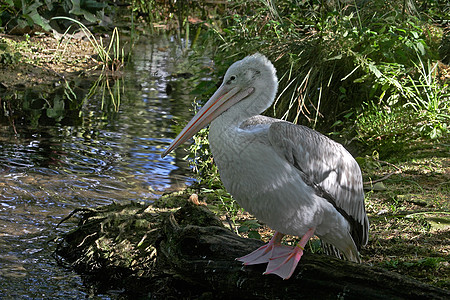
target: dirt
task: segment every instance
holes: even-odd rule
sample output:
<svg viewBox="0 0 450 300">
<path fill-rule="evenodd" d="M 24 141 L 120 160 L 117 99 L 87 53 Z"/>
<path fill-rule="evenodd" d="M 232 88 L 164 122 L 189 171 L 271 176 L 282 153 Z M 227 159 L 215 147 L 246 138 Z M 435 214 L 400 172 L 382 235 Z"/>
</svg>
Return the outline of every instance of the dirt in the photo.
<svg viewBox="0 0 450 300">
<path fill-rule="evenodd" d="M 58 82 L 67 79 L 84 74 L 98 67 L 100 63 L 94 58 L 96 54 L 95 49 L 88 40 L 81 37 L 76 38 L 69 36 L 62 36 L 57 38 L 49 34 L 40 34 L 32 36 L 17 36 L 0 34 L 0 88 L 7 89 L 22 89 L 32 87 L 39 87 L 45 89 L 54 85 L 58 85 Z"/>
</svg>

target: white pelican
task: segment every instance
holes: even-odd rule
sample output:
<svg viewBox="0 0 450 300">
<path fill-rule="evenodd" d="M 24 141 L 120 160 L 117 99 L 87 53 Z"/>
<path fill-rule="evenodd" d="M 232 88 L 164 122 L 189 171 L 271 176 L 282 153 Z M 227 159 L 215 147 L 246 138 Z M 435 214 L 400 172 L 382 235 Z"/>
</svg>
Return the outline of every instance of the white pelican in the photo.
<svg viewBox="0 0 450 300">
<path fill-rule="evenodd" d="M 369 226 L 364 204 L 364 197 L 361 172 L 357 163 L 342 145 L 311 129 L 280 120 L 258 115 L 264 111 L 273 103 L 278 86 L 275 68 L 267 58 L 260 54 L 254 54 L 234 63 L 227 71 L 222 84 L 209 100 L 180 133 L 162 154 L 162 158 L 190 138 L 203 127 L 210 123 L 209 138 L 210 147 L 224 185 L 242 207 L 276 231 L 271 240 L 265 245 L 238 260 L 247 265 L 262 263 L 268 263 L 265 274 L 276 274 L 287 280 L 294 271 L 302 255 L 306 243 L 313 235 L 317 235 L 326 246 L 328 252 L 355 262 L 360 262 L 358 249 L 367 243 Z M 286 235 L 303 236 L 296 247 L 282 245 L 281 240 Z"/>
</svg>

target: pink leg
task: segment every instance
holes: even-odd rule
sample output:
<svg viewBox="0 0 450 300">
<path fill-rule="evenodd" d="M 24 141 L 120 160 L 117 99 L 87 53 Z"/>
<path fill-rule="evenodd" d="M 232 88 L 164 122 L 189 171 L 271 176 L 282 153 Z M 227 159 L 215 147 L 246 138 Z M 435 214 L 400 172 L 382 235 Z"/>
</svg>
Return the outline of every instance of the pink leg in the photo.
<svg viewBox="0 0 450 300">
<path fill-rule="evenodd" d="M 314 234 L 315 228 L 310 228 L 301 239 L 297 245 L 297 246 L 292 248 L 291 252 L 284 253 L 278 256 L 274 256 L 270 258 L 265 274 L 275 274 L 285 279 L 289 279 L 295 270 L 297 265 L 303 254 L 304 247 L 309 240 Z"/>
<path fill-rule="evenodd" d="M 283 253 L 278 253 L 277 249 L 280 249 L 286 247 L 281 245 L 281 241 L 284 235 L 284 234 L 277 232 L 276 231 L 271 240 L 266 244 L 254 251 L 249 254 L 242 257 L 235 259 L 242 262 L 246 265 L 250 265 L 264 263 L 269 262 L 270 258 L 275 255 L 278 256 Z"/>
</svg>

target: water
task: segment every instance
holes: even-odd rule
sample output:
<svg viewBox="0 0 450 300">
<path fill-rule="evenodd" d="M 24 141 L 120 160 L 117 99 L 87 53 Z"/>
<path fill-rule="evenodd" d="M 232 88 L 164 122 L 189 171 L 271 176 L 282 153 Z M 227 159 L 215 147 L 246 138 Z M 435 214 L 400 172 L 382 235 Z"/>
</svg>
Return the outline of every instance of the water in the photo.
<svg viewBox="0 0 450 300">
<path fill-rule="evenodd" d="M 91 295 L 79 276 L 58 266 L 52 256 L 53 244 L 48 242 L 69 229 L 67 225 L 55 226 L 73 210 L 80 207 L 94 207 L 115 202 L 135 200 L 150 202 L 166 190 L 177 189 L 191 183 L 188 167 L 182 159 L 183 148 L 164 159 L 160 159 L 160 153 L 174 137 L 173 124 L 191 117 L 190 105 L 193 97 L 189 93 L 198 81 L 208 81 L 208 73 L 204 71 L 211 63 L 206 57 L 188 58 L 174 40 L 164 37 L 140 42 L 135 48 L 133 58 L 123 75 L 109 81 L 110 92 L 104 81 L 87 80 L 71 83 L 71 89 L 63 88 L 51 93 L 43 91 L 24 91 L 13 97 L 23 97 L 22 111 L 6 109 L 0 122 L 0 299 L 77 299 Z M 115 298 L 115 293 L 97 295 L 93 298 Z M 97 89 L 91 96 L 82 101 L 88 93 L 97 83 Z M 186 72 L 203 73 L 203 78 L 196 76 L 191 77 Z"/>
</svg>

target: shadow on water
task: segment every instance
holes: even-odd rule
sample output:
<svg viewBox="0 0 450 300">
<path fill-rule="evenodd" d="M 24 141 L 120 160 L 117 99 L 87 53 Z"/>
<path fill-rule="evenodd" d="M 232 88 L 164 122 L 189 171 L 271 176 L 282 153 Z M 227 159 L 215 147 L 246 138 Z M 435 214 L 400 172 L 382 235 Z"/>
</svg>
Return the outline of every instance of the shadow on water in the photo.
<svg viewBox="0 0 450 300">
<path fill-rule="evenodd" d="M 149 201 L 168 189 L 176 189 L 190 183 L 188 166 L 182 163 L 183 150 L 163 160 L 159 155 L 175 136 L 173 125 L 192 117 L 191 104 L 194 97 L 188 93 L 201 81 L 209 82 L 210 59 L 186 56 L 174 40 L 165 37 L 137 43 L 130 63 L 120 76 L 97 79 L 79 79 L 56 88 L 52 91 L 43 91 L 39 89 L 23 90 L 0 94 L 2 102 L 0 124 L 0 298 L 33 298 L 64 297 L 75 298 L 88 295 L 79 277 L 57 266 L 51 255 L 52 250 L 48 243 L 60 231 L 65 231 L 64 225 L 55 229 L 59 221 L 76 207 L 93 207 L 103 204 L 132 200 Z M 115 298 L 113 293 L 103 298 Z M 204 74 L 199 77 L 191 74 Z"/>
</svg>

